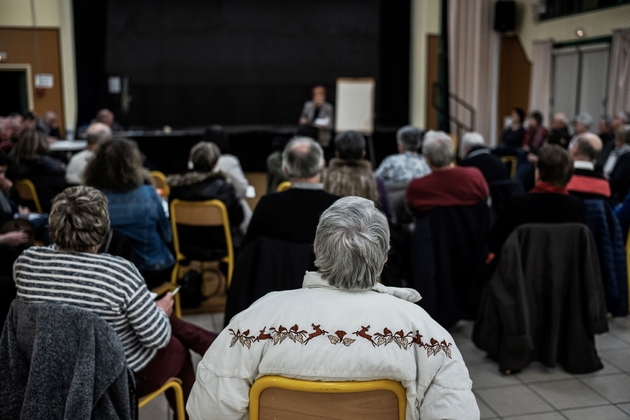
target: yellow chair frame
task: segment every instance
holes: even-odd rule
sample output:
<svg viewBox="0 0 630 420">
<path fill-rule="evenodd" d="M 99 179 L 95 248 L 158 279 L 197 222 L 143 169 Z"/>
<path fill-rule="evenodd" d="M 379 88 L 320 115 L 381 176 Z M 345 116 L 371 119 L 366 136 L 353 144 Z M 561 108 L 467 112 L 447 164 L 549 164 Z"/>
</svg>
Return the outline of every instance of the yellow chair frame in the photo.
<svg viewBox="0 0 630 420">
<path fill-rule="evenodd" d="M 150 394 L 140 399 L 138 404 L 139 410 L 145 406 L 159 395 L 163 393 L 167 390 L 171 388 L 175 391 L 176 408 L 176 415 L 177 420 L 185 420 L 185 412 L 184 397 L 183 390 L 181 386 L 182 381 L 178 378 L 170 378 L 162 387 Z"/>
<path fill-rule="evenodd" d="M 407 402 L 406 397 L 406 390 L 399 382 L 391 380 L 353 381 L 334 382 L 310 381 L 294 379 L 271 375 L 262 377 L 256 380 L 250 389 L 249 402 L 249 420 L 258 420 L 260 413 L 260 399 L 263 391 L 270 388 L 277 388 L 294 391 L 298 391 L 310 393 L 354 393 L 384 390 L 393 392 L 397 396 L 398 402 L 398 414 L 399 420 L 404 420 Z"/>
<path fill-rule="evenodd" d="M 165 198 L 168 198 L 170 194 L 170 187 L 167 182 L 165 174 L 159 171 L 151 171 L 150 173 L 154 180 L 156 185 L 156 188 L 159 188 L 163 190 L 163 195 L 161 195 Z"/>
<path fill-rule="evenodd" d="M 16 180 L 16 189 L 21 200 L 33 201 L 35 208 L 38 213 L 43 213 L 34 184 L 28 179 L 21 180 Z"/>
<path fill-rule="evenodd" d="M 177 206 L 183 206 L 195 208 L 210 208 L 214 207 L 218 209 L 221 215 L 227 249 L 227 256 L 219 260 L 228 264 L 227 287 L 229 288 L 231 284 L 235 259 L 234 255 L 232 237 L 227 209 L 222 201 L 216 199 L 198 202 L 186 201 L 175 199 L 170 203 L 170 213 L 173 235 L 173 243 L 176 256 L 175 255 L 176 262 L 172 274 L 171 283 L 176 286 L 177 282 L 177 278 L 179 271 L 180 262 L 187 258 L 180 252 L 180 243 L 177 228 Z M 219 224 L 200 224 L 195 226 L 205 227 L 208 226 L 219 226 Z M 181 308 L 178 309 L 181 313 Z"/>
<path fill-rule="evenodd" d="M 291 182 L 289 181 L 284 181 L 278 185 L 276 192 L 282 192 L 287 190 L 290 189 L 291 185 Z"/>
<path fill-rule="evenodd" d="M 628 235 L 628 237 L 626 245 L 626 257 L 627 263 L 628 283 L 628 291 L 629 289 L 628 296 L 628 304 L 630 309 L 630 235 Z"/>
<path fill-rule="evenodd" d="M 504 156 L 500 159 L 505 163 L 511 163 L 510 174 L 510 178 L 514 178 L 516 174 L 517 164 L 517 158 L 514 156 Z"/>
</svg>

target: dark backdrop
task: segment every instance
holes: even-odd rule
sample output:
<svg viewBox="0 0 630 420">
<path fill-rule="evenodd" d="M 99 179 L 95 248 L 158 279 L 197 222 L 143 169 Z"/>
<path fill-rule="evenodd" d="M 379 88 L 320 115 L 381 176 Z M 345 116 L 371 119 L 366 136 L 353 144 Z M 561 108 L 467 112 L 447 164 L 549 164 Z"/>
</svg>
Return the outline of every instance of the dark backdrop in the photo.
<svg viewBox="0 0 630 420">
<path fill-rule="evenodd" d="M 377 125 L 402 125 L 408 122 L 409 58 L 409 0 L 322 0 L 315 2 L 284 0 L 261 1 L 257 0 L 109 0 L 101 2 L 74 2 L 79 98 L 79 123 L 89 121 L 97 110 L 106 106 L 115 110 L 118 119 L 129 126 L 160 127 L 166 124 L 176 127 L 202 126 L 211 124 L 234 125 L 265 124 L 296 124 L 303 102 L 308 99 L 313 85 L 322 84 L 328 88 L 328 101 L 333 103 L 336 77 L 376 77 L 376 103 Z M 127 76 L 132 100 L 129 113 L 125 115 L 120 109 L 120 95 L 107 94 L 107 75 Z"/>
</svg>

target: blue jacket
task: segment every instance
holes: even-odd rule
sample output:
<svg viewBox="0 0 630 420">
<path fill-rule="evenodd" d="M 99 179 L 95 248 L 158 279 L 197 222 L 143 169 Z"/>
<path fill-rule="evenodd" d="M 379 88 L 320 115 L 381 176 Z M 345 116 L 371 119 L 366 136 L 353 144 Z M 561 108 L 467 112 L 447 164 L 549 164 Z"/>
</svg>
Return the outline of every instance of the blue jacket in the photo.
<svg viewBox="0 0 630 420">
<path fill-rule="evenodd" d="M 597 246 L 606 301 L 607 310 L 615 316 L 624 316 L 628 314 L 628 287 L 625 248 L 620 224 L 612 208 L 608 202 L 602 199 L 583 199 L 587 208 L 586 217 L 586 223 L 592 231 Z"/>
<path fill-rule="evenodd" d="M 161 270 L 173 266 L 175 259 L 166 244 L 172 241 L 172 233 L 169 221 L 165 214 L 161 200 L 153 186 L 143 185 L 132 191 L 123 193 L 104 190 L 103 193 L 107 196 L 111 228 L 128 237 L 132 243 L 134 253 L 140 270 L 153 271 Z"/>
</svg>

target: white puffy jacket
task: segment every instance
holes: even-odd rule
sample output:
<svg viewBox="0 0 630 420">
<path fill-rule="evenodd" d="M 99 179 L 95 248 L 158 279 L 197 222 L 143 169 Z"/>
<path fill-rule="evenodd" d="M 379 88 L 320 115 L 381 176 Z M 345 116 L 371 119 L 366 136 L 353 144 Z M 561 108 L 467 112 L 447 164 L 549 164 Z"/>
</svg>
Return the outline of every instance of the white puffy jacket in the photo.
<svg viewBox="0 0 630 420">
<path fill-rule="evenodd" d="M 401 382 L 407 393 L 406 419 L 479 419 L 480 415 L 471 387 L 472 383 L 462 357 L 449 333 L 432 319 L 424 310 L 414 303 L 421 298 L 413 289 L 389 288 L 379 284 L 370 290 L 343 290 L 332 287 L 316 273 L 307 272 L 302 289 L 270 293 L 257 301 L 248 309 L 235 316 L 206 353 L 197 370 L 197 379 L 188 401 L 187 410 L 191 419 L 247 419 L 250 387 L 257 378 L 268 375 L 277 375 L 298 379 L 335 381 L 389 379 Z"/>
</svg>

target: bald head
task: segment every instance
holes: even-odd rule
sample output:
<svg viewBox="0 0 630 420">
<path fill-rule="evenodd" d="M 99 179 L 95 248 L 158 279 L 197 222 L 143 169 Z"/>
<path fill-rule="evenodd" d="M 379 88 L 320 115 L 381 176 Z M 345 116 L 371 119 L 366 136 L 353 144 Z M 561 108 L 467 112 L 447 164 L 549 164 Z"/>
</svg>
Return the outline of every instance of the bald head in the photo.
<svg viewBox="0 0 630 420">
<path fill-rule="evenodd" d="M 595 162 L 602 149 L 603 145 L 602 141 L 599 136 L 592 133 L 585 133 L 580 135 L 572 145 L 570 151 L 572 156 L 575 161 L 584 161 Z"/>
<path fill-rule="evenodd" d="M 112 135 L 111 129 L 108 125 L 101 123 L 97 122 L 90 125 L 86 131 L 87 135 L 87 139 L 88 147 L 94 148 L 104 141 L 109 139 Z"/>
<path fill-rule="evenodd" d="M 323 151 L 320 145 L 312 139 L 307 137 L 297 137 L 290 141 L 285 148 L 283 155 L 283 169 L 290 180 L 305 180 L 314 178 L 318 178 L 322 171 L 324 162 Z"/>
<path fill-rule="evenodd" d="M 114 116 L 112 112 L 110 110 L 106 109 L 101 109 L 97 114 L 95 120 L 108 126 L 111 127 L 114 121 Z"/>
</svg>

